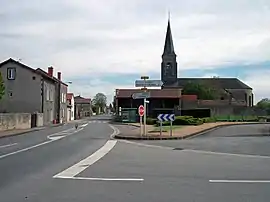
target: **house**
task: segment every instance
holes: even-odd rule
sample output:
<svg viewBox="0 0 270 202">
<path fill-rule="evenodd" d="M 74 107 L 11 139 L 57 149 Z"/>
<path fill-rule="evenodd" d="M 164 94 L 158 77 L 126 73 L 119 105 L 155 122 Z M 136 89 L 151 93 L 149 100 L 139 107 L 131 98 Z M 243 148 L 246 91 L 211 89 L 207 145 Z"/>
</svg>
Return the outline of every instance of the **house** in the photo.
<svg viewBox="0 0 270 202">
<path fill-rule="evenodd" d="M 72 93 L 67 93 L 67 121 L 75 120 L 74 119 L 75 103 L 74 98 L 74 94 Z"/>
<path fill-rule="evenodd" d="M 55 80 L 55 88 L 56 94 L 55 101 L 56 119 L 56 123 L 63 123 L 67 121 L 67 100 L 66 98 L 68 85 L 63 82 L 62 83 L 61 72 L 57 72 L 57 77 L 58 78 L 54 77 L 54 68 L 52 67 L 48 67 L 48 72 L 46 72 L 43 70 L 39 68 L 36 71 L 43 75 L 46 75 Z"/>
<path fill-rule="evenodd" d="M 59 84 L 64 85 L 67 89 L 67 85 L 60 81 L 62 80 L 53 76 L 53 72 L 46 72 L 40 69 L 34 69 L 18 61 L 11 59 L 11 58 L 1 63 L 0 64 L 0 69 L 5 87 L 5 94 L 0 102 L 0 111 L 7 113 L 43 113 L 43 121 L 44 125 L 50 124 L 57 120 L 58 115 L 60 110 L 58 110 L 59 100 L 59 92 L 58 88 Z M 64 93 L 64 90 L 60 91 Z"/>
<path fill-rule="evenodd" d="M 79 119 L 87 117 L 90 117 L 92 114 L 92 108 L 91 99 L 85 98 L 84 98 L 79 95 L 80 96 L 76 96 L 74 97 L 75 105 L 75 119 Z"/>
</svg>

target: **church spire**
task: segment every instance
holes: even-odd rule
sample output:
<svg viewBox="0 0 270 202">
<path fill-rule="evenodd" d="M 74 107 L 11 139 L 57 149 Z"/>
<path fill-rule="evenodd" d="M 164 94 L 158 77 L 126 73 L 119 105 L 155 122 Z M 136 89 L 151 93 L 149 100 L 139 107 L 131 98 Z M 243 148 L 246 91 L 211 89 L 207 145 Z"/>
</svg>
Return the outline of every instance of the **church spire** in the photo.
<svg viewBox="0 0 270 202">
<path fill-rule="evenodd" d="M 168 22 L 166 35 L 164 49 L 163 55 L 175 55 L 174 49 L 172 36 L 170 24 L 170 13 L 169 16 Z"/>
</svg>

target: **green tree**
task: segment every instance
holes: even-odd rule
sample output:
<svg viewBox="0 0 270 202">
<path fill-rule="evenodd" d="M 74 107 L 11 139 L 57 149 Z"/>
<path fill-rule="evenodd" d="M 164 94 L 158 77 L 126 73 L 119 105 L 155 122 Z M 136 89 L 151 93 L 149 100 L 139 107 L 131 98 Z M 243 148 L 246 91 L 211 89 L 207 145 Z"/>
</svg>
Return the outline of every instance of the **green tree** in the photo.
<svg viewBox="0 0 270 202">
<path fill-rule="evenodd" d="M 107 97 L 102 93 L 97 93 L 93 99 L 92 102 L 93 108 L 96 110 L 93 110 L 97 113 L 103 112 L 106 107 L 107 101 Z"/>
<path fill-rule="evenodd" d="M 197 95 L 198 99 L 205 100 L 213 100 L 217 98 L 218 97 L 217 94 L 218 94 L 216 90 L 215 89 L 199 83 L 197 83 L 190 82 L 186 84 L 183 89 L 182 92 L 183 95 Z"/>
<path fill-rule="evenodd" d="M 5 89 L 4 82 L 0 71 L 0 101 L 2 99 L 5 93 Z"/>
<path fill-rule="evenodd" d="M 266 111 L 267 115 L 270 115 L 270 99 L 269 98 L 265 98 L 261 100 L 256 104 L 257 109 L 258 108 Z"/>
</svg>

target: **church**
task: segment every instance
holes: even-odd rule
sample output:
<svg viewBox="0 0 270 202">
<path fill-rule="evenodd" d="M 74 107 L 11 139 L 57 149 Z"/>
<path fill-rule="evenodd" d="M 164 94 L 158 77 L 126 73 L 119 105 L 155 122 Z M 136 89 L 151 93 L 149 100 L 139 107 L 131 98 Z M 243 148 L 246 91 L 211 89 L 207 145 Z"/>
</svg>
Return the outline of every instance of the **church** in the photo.
<svg viewBox="0 0 270 202">
<path fill-rule="evenodd" d="M 163 83 L 162 89 L 147 89 L 150 93 L 149 104 L 147 111 L 148 115 L 155 117 L 159 113 L 176 113 L 177 110 L 193 110 L 206 109 L 209 111 L 209 115 L 216 114 L 232 114 L 236 111 L 243 111 L 243 108 L 251 108 L 253 105 L 253 95 L 252 88 L 241 81 L 237 78 L 221 78 L 217 77 L 211 78 L 178 78 L 177 56 L 174 49 L 172 33 L 170 22 L 170 20 L 168 20 L 167 28 L 164 47 L 162 56 L 161 71 L 161 80 Z M 182 95 L 181 91 L 187 83 L 193 83 L 200 84 L 217 89 L 218 94 L 218 98 L 214 100 L 199 100 L 196 95 Z M 119 108 L 132 109 L 130 108 L 136 109 L 144 101 L 140 100 L 133 100 L 132 97 L 133 93 L 141 92 L 141 89 L 116 89 L 115 102 L 116 111 Z"/>
</svg>

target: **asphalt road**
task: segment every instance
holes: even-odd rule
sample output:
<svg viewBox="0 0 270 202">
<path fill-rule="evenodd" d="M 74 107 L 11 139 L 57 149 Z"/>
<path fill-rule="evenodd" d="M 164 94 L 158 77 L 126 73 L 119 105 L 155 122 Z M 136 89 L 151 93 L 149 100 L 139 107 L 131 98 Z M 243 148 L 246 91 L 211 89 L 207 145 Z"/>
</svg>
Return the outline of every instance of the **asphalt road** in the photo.
<svg viewBox="0 0 270 202">
<path fill-rule="evenodd" d="M 174 150 L 174 145 L 185 146 L 178 141 L 172 143 L 168 141 L 160 142 L 133 142 L 111 140 L 110 135 L 117 132 L 116 128 L 110 126 L 107 122 L 109 118 L 108 116 L 95 117 L 85 123 L 81 123 L 77 132 L 72 124 L 64 126 L 31 133 L 6 139 L 0 139 L 0 200 L 4 202 L 28 201 L 39 202 L 95 201 L 108 202 L 145 201 L 149 202 L 176 201 L 194 202 L 200 201 L 204 202 L 251 201 L 269 201 L 270 195 L 269 189 L 270 185 L 270 156 L 265 148 L 261 147 L 264 151 L 264 156 L 243 154 L 233 155 L 214 151 L 208 152 L 205 142 L 203 147 L 195 148 L 194 145 L 200 146 L 195 141 L 202 142 L 203 138 L 211 142 L 215 138 L 232 138 L 226 132 L 226 137 L 218 131 L 186 141 L 194 141 L 190 149 Z M 239 138 L 245 128 L 235 128 L 230 131 L 238 135 L 234 138 Z M 268 137 L 259 136 L 251 138 L 265 138 L 265 144 L 269 145 Z M 1 147 L 7 143 L 12 146 Z M 221 146 L 221 141 L 214 140 Z M 238 145 L 242 146 L 239 139 Z M 219 150 L 219 145 L 214 148 Z M 218 133 L 218 137 L 214 133 Z M 154 144 L 158 146 L 149 145 Z"/>
</svg>

